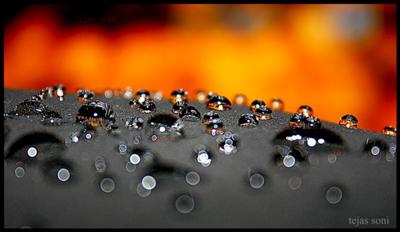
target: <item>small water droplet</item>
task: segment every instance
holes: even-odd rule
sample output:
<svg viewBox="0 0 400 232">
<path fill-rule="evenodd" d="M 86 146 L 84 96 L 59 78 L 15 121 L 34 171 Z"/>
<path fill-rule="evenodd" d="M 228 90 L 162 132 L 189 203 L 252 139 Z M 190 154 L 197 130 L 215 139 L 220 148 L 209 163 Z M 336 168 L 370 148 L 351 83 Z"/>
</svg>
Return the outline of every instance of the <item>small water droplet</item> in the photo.
<svg viewBox="0 0 400 232">
<path fill-rule="evenodd" d="M 213 136 L 222 135 L 224 132 L 223 125 L 222 121 L 218 118 L 216 119 L 214 119 L 208 122 L 207 127 L 207 133 Z"/>
<path fill-rule="evenodd" d="M 34 156 L 35 158 L 38 153 L 37 149 L 34 147 L 29 147 L 27 151 L 28 156 L 33 158 Z"/>
<path fill-rule="evenodd" d="M 118 150 L 121 155 L 125 155 L 127 153 L 128 147 L 125 143 L 120 143 L 118 146 Z"/>
<path fill-rule="evenodd" d="M 257 119 L 257 120 L 261 121 L 259 120 L 268 120 L 272 119 L 271 113 L 272 113 L 271 109 L 270 109 L 266 106 L 260 106 L 259 108 L 255 109 L 255 111 L 254 112 Z"/>
<path fill-rule="evenodd" d="M 171 92 L 170 101 L 173 105 L 174 104 L 179 101 L 187 101 L 188 99 L 188 92 L 183 89 L 177 89 Z"/>
<path fill-rule="evenodd" d="M 86 89 L 78 89 L 77 92 L 77 96 L 80 103 L 84 103 L 93 99 L 94 95 L 95 95 L 94 92 L 91 91 Z"/>
<path fill-rule="evenodd" d="M 310 147 L 314 147 L 317 143 L 317 141 L 313 138 L 307 138 L 307 145 Z"/>
<path fill-rule="evenodd" d="M 151 99 L 150 98 L 150 92 L 148 90 L 142 89 L 138 91 L 137 91 L 135 95 L 135 99 L 140 103 L 138 104 L 141 104 L 147 100 Z"/>
<path fill-rule="evenodd" d="M 104 96 L 107 98 L 111 98 L 113 95 L 113 91 L 110 89 L 106 89 L 104 92 Z"/>
<path fill-rule="evenodd" d="M 132 164 L 131 162 L 127 162 L 125 166 L 125 170 L 126 168 L 127 172 L 131 172 L 130 173 L 135 171 L 136 169 L 136 165 Z"/>
<path fill-rule="evenodd" d="M 14 172 L 17 178 L 22 178 L 25 174 L 25 169 L 23 167 L 20 166 L 16 167 L 16 168 Z"/>
<path fill-rule="evenodd" d="M 201 115 L 200 113 L 195 107 L 191 106 L 188 106 L 183 108 L 179 115 L 183 120 L 190 121 L 196 121 L 201 119 Z"/>
<path fill-rule="evenodd" d="M 203 144 L 199 144 L 195 146 L 194 150 L 195 158 L 196 162 L 197 162 L 203 166 L 203 167 L 207 167 L 211 165 L 212 160 L 212 156 L 211 154 Z"/>
<path fill-rule="evenodd" d="M 357 128 L 358 124 L 358 120 L 355 116 L 351 115 L 345 115 L 343 116 L 342 116 L 339 122 L 339 125 L 341 125 L 348 128 Z"/>
<path fill-rule="evenodd" d="M 138 108 L 140 103 L 139 102 L 138 100 L 134 98 L 135 99 L 130 99 L 129 102 L 128 102 L 131 108 L 134 109 Z"/>
<path fill-rule="evenodd" d="M 139 103 L 139 107 L 138 107 L 140 112 L 143 113 L 150 113 L 154 111 L 155 111 L 156 107 L 156 106 L 153 100 L 147 99 L 145 100 L 141 103 Z"/>
<path fill-rule="evenodd" d="M 283 111 L 284 107 L 284 104 L 282 100 L 278 98 L 273 98 L 272 100 L 271 98 L 270 105 L 272 110 L 281 111 Z"/>
<path fill-rule="evenodd" d="M 321 127 L 321 123 L 319 119 L 313 116 L 307 116 L 301 113 L 296 113 L 292 115 L 289 122 L 289 126 L 294 129 L 298 128 L 305 129 L 320 129 Z"/>
<path fill-rule="evenodd" d="M 102 191 L 106 193 L 110 193 L 114 191 L 115 187 L 115 183 L 113 179 L 108 177 L 104 178 L 103 178 L 100 183 L 100 187 Z"/>
<path fill-rule="evenodd" d="M 334 163 L 337 161 L 337 156 L 334 154 L 329 154 L 327 157 L 329 163 L 333 164 Z"/>
<path fill-rule="evenodd" d="M 307 117 L 310 116 L 314 115 L 313 114 L 313 110 L 310 106 L 306 105 L 302 105 L 297 109 L 297 113 L 302 114 Z"/>
<path fill-rule="evenodd" d="M 253 101 L 250 105 L 250 111 L 251 109 L 254 113 L 254 111 L 262 106 L 266 106 L 266 104 L 263 100 L 259 99 L 257 99 Z"/>
<path fill-rule="evenodd" d="M 263 174 L 259 173 L 255 173 L 253 174 L 249 177 L 249 181 L 250 185 L 253 189 L 259 189 L 263 187 L 264 185 L 265 179 Z"/>
<path fill-rule="evenodd" d="M 137 154 L 131 154 L 131 155 L 129 159 L 131 163 L 135 165 L 139 164 L 139 163 L 141 159 L 139 155 Z"/>
<path fill-rule="evenodd" d="M 196 100 L 201 103 L 205 103 L 207 100 L 207 93 L 203 90 L 198 90 L 196 93 Z"/>
<path fill-rule="evenodd" d="M 182 194 L 184 195 L 180 195 L 175 201 L 175 205 L 176 209 L 179 213 L 185 214 L 189 213 L 193 210 L 195 205 L 194 198 L 191 196 L 187 194 Z"/>
<path fill-rule="evenodd" d="M 237 152 L 237 146 L 238 145 L 239 139 L 238 135 L 231 132 L 226 132 L 225 134 L 218 136 L 217 141 L 219 147 L 219 151 L 227 155 L 229 155 Z"/>
<path fill-rule="evenodd" d="M 148 190 L 153 190 L 156 186 L 157 183 L 155 178 L 152 176 L 144 176 L 141 183 L 144 188 Z"/>
<path fill-rule="evenodd" d="M 242 127 L 248 127 L 246 128 L 256 127 L 258 125 L 258 121 L 255 115 L 251 113 L 246 113 L 241 115 L 238 121 L 238 125 Z"/>
<path fill-rule="evenodd" d="M 139 196 L 144 198 L 145 197 L 149 196 L 151 194 L 151 190 L 149 190 L 143 187 L 142 183 L 139 183 L 137 186 L 136 191 Z"/>
<path fill-rule="evenodd" d="M 228 98 L 227 98 L 223 96 L 214 96 L 210 98 L 207 104 L 207 107 L 210 109 L 222 111 L 225 110 L 230 110 L 231 108 L 231 103 Z"/>
<path fill-rule="evenodd" d="M 57 173 L 57 176 L 60 181 L 64 182 L 69 180 L 70 178 L 70 174 L 69 170 L 65 168 L 61 168 Z"/>
<path fill-rule="evenodd" d="M 53 95 L 57 97 L 59 101 L 63 101 L 64 99 L 65 92 L 66 90 L 64 86 L 62 85 L 58 85 L 54 87 L 53 88 Z"/>
<path fill-rule="evenodd" d="M 94 101 L 89 101 L 85 103 L 79 108 L 78 113 L 76 117 L 76 122 L 87 124 L 92 127 L 102 126 L 106 125 L 107 121 L 115 122 L 114 115 L 114 114 L 111 106 L 105 103 L 98 100 L 92 100 Z"/>
<path fill-rule="evenodd" d="M 133 96 L 133 91 L 131 87 L 126 87 L 124 91 L 123 92 L 123 98 L 127 99 L 131 99 Z"/>
<path fill-rule="evenodd" d="M 382 141 L 378 140 L 368 140 L 364 148 L 364 151 L 368 152 L 370 154 L 375 157 L 379 157 L 379 155 L 383 153 L 387 148 L 386 144 Z"/>
<path fill-rule="evenodd" d="M 178 101 L 174 104 L 173 104 L 172 108 L 172 112 L 176 114 L 180 114 L 183 109 L 188 106 L 188 103 L 185 101 Z"/>
<path fill-rule="evenodd" d="M 94 164 L 95 168 L 97 172 L 102 173 L 106 171 L 107 167 L 106 162 L 104 158 L 105 157 L 99 156 L 97 157 L 96 158 Z"/>
<path fill-rule="evenodd" d="M 202 123 L 206 125 L 207 125 L 211 122 L 216 119 L 220 119 L 220 117 L 218 113 L 214 111 L 210 111 L 206 112 L 203 116 Z"/>
<path fill-rule="evenodd" d="M 300 177 L 296 176 L 291 176 L 293 177 L 290 177 L 288 181 L 288 185 L 291 190 L 296 190 L 300 188 L 302 183 L 302 179 Z"/>
<path fill-rule="evenodd" d="M 396 137 L 397 135 L 397 129 L 395 127 L 391 126 L 385 126 L 383 130 L 383 133 L 390 136 Z"/>
<path fill-rule="evenodd" d="M 236 94 L 234 97 L 234 104 L 239 105 L 247 105 L 247 97 L 243 94 Z"/>
<path fill-rule="evenodd" d="M 339 187 L 333 186 L 329 188 L 326 193 L 326 200 L 331 204 L 335 204 L 339 203 L 342 199 L 343 194 L 342 190 Z"/>
<path fill-rule="evenodd" d="M 151 117 L 148 121 L 148 123 L 152 131 L 151 130 L 152 133 L 151 137 L 155 136 L 155 140 L 156 139 L 161 136 L 162 137 L 178 137 L 182 136 L 182 130 L 184 125 L 182 120 L 178 118 L 171 114 L 161 113 L 160 113 Z M 165 129 L 160 129 L 163 127 Z"/>
<path fill-rule="evenodd" d="M 200 176 L 197 172 L 193 171 L 191 171 L 186 174 L 185 179 L 186 183 L 192 186 L 194 186 L 198 184 L 199 184 L 200 180 Z"/>
<path fill-rule="evenodd" d="M 288 155 L 284 156 L 283 160 L 283 164 L 284 166 L 289 168 L 294 166 L 296 162 L 295 158 L 291 155 Z"/>
<path fill-rule="evenodd" d="M 125 126 L 130 129 L 135 129 L 139 130 L 143 128 L 144 120 L 143 118 L 135 116 L 131 117 L 129 117 L 125 123 Z"/>
<path fill-rule="evenodd" d="M 150 97 L 155 101 L 161 101 L 163 98 L 163 92 L 161 91 L 155 91 L 151 93 Z"/>
</svg>

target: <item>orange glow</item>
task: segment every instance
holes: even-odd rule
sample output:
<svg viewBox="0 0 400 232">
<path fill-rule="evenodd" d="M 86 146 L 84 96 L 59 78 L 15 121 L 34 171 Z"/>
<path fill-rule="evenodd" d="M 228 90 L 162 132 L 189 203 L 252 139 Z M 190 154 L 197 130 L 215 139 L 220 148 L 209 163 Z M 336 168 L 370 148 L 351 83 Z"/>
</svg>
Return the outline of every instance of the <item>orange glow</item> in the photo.
<svg viewBox="0 0 400 232">
<path fill-rule="evenodd" d="M 6 26 L 4 38 L 4 88 L 27 89 L 37 89 L 60 83 L 64 84 L 69 91 L 74 91 L 78 88 L 88 88 L 99 93 L 107 88 L 123 88 L 129 86 L 136 90 L 140 88 L 163 91 L 166 96 L 175 88 L 185 88 L 193 98 L 196 90 L 205 89 L 224 95 L 231 99 L 238 93 L 244 93 L 250 101 L 259 97 L 267 102 L 274 97 L 284 100 L 285 111 L 295 112 L 299 105 L 307 104 L 313 107 L 315 115 L 321 119 L 337 123 L 342 115 L 353 114 L 359 119 L 359 128 L 381 132 L 385 125 L 396 125 L 396 32 L 384 32 L 381 25 L 382 20 L 377 20 L 365 38 L 357 42 L 349 41 L 327 10 L 360 7 L 372 8 L 372 12 L 379 12 L 383 5 L 253 5 L 240 7 L 243 11 L 257 12 L 257 18 L 278 17 L 265 15 L 266 10 L 285 14 L 280 21 L 268 20 L 264 24 L 256 25 L 254 31 L 244 32 L 232 30 L 215 21 L 217 5 L 171 5 L 169 9 L 174 12 L 175 19 L 182 22 L 165 26 L 146 24 L 121 26 L 111 32 L 99 26 L 80 24 L 64 26 L 58 16 L 40 5 L 28 8 Z M 396 5 L 385 5 L 391 9 Z"/>
</svg>

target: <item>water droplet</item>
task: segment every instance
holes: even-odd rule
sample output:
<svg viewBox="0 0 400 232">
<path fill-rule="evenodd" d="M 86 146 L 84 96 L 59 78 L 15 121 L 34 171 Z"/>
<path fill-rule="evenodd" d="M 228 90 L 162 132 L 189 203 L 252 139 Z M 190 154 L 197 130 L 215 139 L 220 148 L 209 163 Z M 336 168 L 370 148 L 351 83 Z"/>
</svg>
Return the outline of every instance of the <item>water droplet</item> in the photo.
<svg viewBox="0 0 400 232">
<path fill-rule="evenodd" d="M 250 128 L 252 127 L 256 127 L 258 125 L 258 121 L 255 115 L 251 113 L 246 113 L 241 115 L 238 121 L 239 126 L 244 127 Z"/>
<path fill-rule="evenodd" d="M 180 115 L 179 115 L 183 120 L 192 121 L 196 121 L 201 119 L 201 115 L 200 113 L 195 107 L 191 106 L 186 106 L 188 107 L 184 107 L 180 113 Z"/>
<path fill-rule="evenodd" d="M 332 164 L 336 162 L 337 158 L 338 157 L 334 154 L 330 154 L 327 156 L 328 162 Z"/>
<path fill-rule="evenodd" d="M 14 172 L 17 178 L 22 178 L 25 174 L 25 169 L 23 167 L 19 166 L 18 168 L 17 166 Z"/>
<path fill-rule="evenodd" d="M 34 156 L 35 158 L 38 153 L 37 149 L 34 147 L 29 147 L 27 151 L 28 156 L 33 158 Z"/>
<path fill-rule="evenodd" d="M 140 103 L 139 102 L 137 99 L 130 99 L 129 102 L 128 102 L 131 108 L 134 109 L 138 108 Z"/>
<path fill-rule="evenodd" d="M 387 147 L 385 143 L 383 141 L 377 140 L 369 140 L 369 138 L 364 148 L 364 152 L 365 151 L 376 157 L 377 157 L 385 151 L 386 151 Z"/>
<path fill-rule="evenodd" d="M 289 122 L 289 126 L 294 129 L 298 128 L 305 129 L 320 129 L 321 127 L 321 123 L 319 119 L 313 116 L 307 116 L 303 114 L 299 113 L 296 113 L 292 115 Z"/>
<path fill-rule="evenodd" d="M 151 190 L 149 190 L 143 187 L 143 186 L 140 182 L 137 186 L 136 191 L 139 196 L 144 198 L 145 197 L 149 196 L 151 194 Z"/>
<path fill-rule="evenodd" d="M 108 89 L 104 91 L 104 96 L 107 98 L 111 98 L 113 95 L 113 91 L 110 89 Z"/>
<path fill-rule="evenodd" d="M 223 126 L 223 125 L 222 121 L 218 118 L 216 119 L 214 119 L 208 122 L 207 127 L 207 133 L 213 136 L 215 136 L 220 135 L 224 133 Z"/>
<path fill-rule="evenodd" d="M 188 99 L 188 92 L 183 89 L 177 89 L 171 92 L 170 101 L 173 105 L 174 104 L 179 101 L 187 101 Z"/>
<path fill-rule="evenodd" d="M 260 106 L 259 108 L 255 109 L 255 111 L 254 112 L 257 119 L 258 120 L 268 120 L 272 119 L 271 113 L 272 113 L 271 109 L 270 109 L 266 106 Z"/>
<path fill-rule="evenodd" d="M 131 172 L 130 173 L 135 171 L 136 169 L 136 165 L 132 164 L 131 162 L 127 162 L 125 166 L 125 170 L 126 168 L 127 172 Z"/>
<path fill-rule="evenodd" d="M 284 107 L 284 104 L 282 100 L 278 98 L 273 98 L 272 100 L 271 98 L 270 105 L 272 110 L 281 111 L 283 111 Z"/>
<path fill-rule="evenodd" d="M 220 119 L 220 117 L 217 112 L 213 111 L 210 111 L 206 112 L 203 116 L 202 123 L 206 125 L 207 125 L 211 122 L 216 119 Z"/>
<path fill-rule="evenodd" d="M 118 146 L 118 150 L 121 155 L 123 155 L 127 153 L 128 147 L 125 143 L 120 143 Z"/>
<path fill-rule="evenodd" d="M 185 179 L 186 183 L 193 186 L 197 185 L 200 181 L 200 176 L 197 172 L 193 171 L 191 171 L 186 174 Z"/>
<path fill-rule="evenodd" d="M 210 98 L 207 104 L 207 107 L 210 109 L 222 111 L 225 110 L 230 110 L 231 108 L 231 103 L 228 98 L 227 98 L 223 96 L 214 96 Z"/>
<path fill-rule="evenodd" d="M 76 117 L 76 122 L 84 123 L 87 124 L 92 127 L 102 126 L 106 124 L 107 122 L 105 121 L 110 121 L 114 122 L 115 121 L 114 116 L 114 114 L 111 106 L 105 103 L 98 100 L 92 100 L 94 101 L 89 101 L 82 105 L 78 111 L 78 113 Z"/>
<path fill-rule="evenodd" d="M 234 97 L 234 104 L 239 105 L 247 105 L 247 97 L 243 94 L 236 94 Z"/>
<path fill-rule="evenodd" d="M 127 128 L 131 129 L 135 129 L 139 130 L 142 129 L 144 123 L 144 119 L 140 117 L 134 116 L 133 117 L 129 117 L 126 122 L 125 125 Z"/>
<path fill-rule="evenodd" d="M 126 87 L 124 91 L 123 92 L 123 97 L 126 99 L 131 99 L 133 96 L 133 91 L 131 87 Z"/>
<path fill-rule="evenodd" d="M 373 146 L 371 149 L 371 154 L 375 156 L 378 155 L 379 155 L 380 151 L 380 148 L 377 146 Z"/>
<path fill-rule="evenodd" d="M 148 99 L 146 100 L 141 103 L 139 103 L 139 111 L 142 113 L 150 113 L 154 111 L 155 111 L 156 107 L 155 103 L 152 100 Z"/>
<path fill-rule="evenodd" d="M 395 127 L 391 126 L 385 126 L 383 130 L 383 133 L 390 136 L 396 137 L 397 135 L 397 129 Z"/>
<path fill-rule="evenodd" d="M 135 165 L 139 164 L 139 163 L 141 159 L 139 155 L 137 154 L 131 154 L 131 155 L 129 159 L 131 163 Z"/>
<path fill-rule="evenodd" d="M 141 183 L 144 188 L 148 190 L 153 190 L 156 186 L 156 181 L 154 177 L 152 176 L 144 176 Z"/>
<path fill-rule="evenodd" d="M 343 195 L 342 191 L 339 187 L 333 186 L 329 188 L 326 193 L 326 200 L 331 204 L 335 204 L 339 203 L 342 199 L 342 195 Z"/>
<path fill-rule="evenodd" d="M 103 178 L 100 183 L 100 187 L 103 192 L 108 193 L 112 193 L 110 192 L 114 191 L 115 187 L 115 183 L 113 179 L 108 177 L 107 178 Z"/>
<path fill-rule="evenodd" d="M 150 92 L 148 90 L 142 89 L 138 91 L 137 91 L 135 95 L 135 98 L 139 103 L 140 104 L 150 99 Z"/>
<path fill-rule="evenodd" d="M 339 125 L 341 125 L 348 128 L 357 128 L 358 124 L 358 120 L 355 116 L 351 115 L 345 115 L 343 116 L 342 116 L 339 122 Z"/>
<path fill-rule="evenodd" d="M 297 110 L 297 113 L 302 114 L 307 117 L 310 116 L 314 115 L 313 114 L 313 110 L 310 106 L 306 105 L 304 105 L 300 106 Z"/>
<path fill-rule="evenodd" d="M 259 189 L 263 187 L 264 186 L 265 178 L 264 180 L 264 175 L 260 173 L 255 173 L 251 175 L 249 179 L 250 186 L 254 189 Z"/>
<path fill-rule="evenodd" d="M 302 184 L 302 180 L 301 178 L 297 176 L 292 176 L 294 177 L 290 177 L 288 181 L 288 185 L 291 190 L 296 190 L 300 188 Z"/>
<path fill-rule="evenodd" d="M 173 104 L 172 108 L 172 112 L 176 114 L 180 114 L 183 109 L 188 106 L 187 102 L 185 101 L 178 101 L 174 104 Z"/>
<path fill-rule="evenodd" d="M 229 155 L 234 153 L 237 151 L 237 147 L 239 140 L 239 139 L 238 135 L 231 132 L 226 132 L 225 134 L 218 136 L 217 141 L 219 147 L 219 151 L 227 155 Z"/>
<path fill-rule="evenodd" d="M 194 149 L 195 159 L 196 161 L 204 167 L 207 167 L 211 165 L 212 160 L 212 156 L 211 154 L 204 145 L 200 144 L 198 145 L 196 145 Z"/>
<path fill-rule="evenodd" d="M 266 104 L 263 100 L 259 99 L 257 99 L 253 101 L 250 105 L 250 111 L 251 109 L 254 113 L 254 111 L 262 106 L 266 106 Z"/>
<path fill-rule="evenodd" d="M 201 90 L 200 90 L 196 92 L 196 100 L 201 103 L 205 103 L 207 100 L 207 95 L 205 91 Z"/>
<path fill-rule="evenodd" d="M 102 173 L 106 171 L 107 167 L 106 162 L 104 158 L 105 157 L 99 156 L 97 157 L 96 158 L 94 164 L 95 168 L 97 172 Z"/>
<path fill-rule="evenodd" d="M 54 87 L 53 88 L 54 92 L 53 95 L 57 97 L 60 100 L 58 101 L 62 101 L 64 100 L 65 90 L 66 90 L 64 86 L 62 85 L 58 85 Z"/>
<path fill-rule="evenodd" d="M 86 89 L 78 89 L 77 92 L 77 96 L 80 103 L 84 103 L 88 101 L 91 101 L 93 98 L 95 94 L 91 91 Z"/>
<path fill-rule="evenodd" d="M 183 194 L 176 199 L 175 204 L 176 210 L 180 213 L 185 214 L 189 213 L 194 209 L 195 203 L 193 197 L 187 194 Z"/>
<path fill-rule="evenodd" d="M 70 173 L 68 169 L 64 168 L 62 168 L 57 172 L 57 176 L 59 180 L 63 182 L 68 181 L 70 177 Z"/>
</svg>

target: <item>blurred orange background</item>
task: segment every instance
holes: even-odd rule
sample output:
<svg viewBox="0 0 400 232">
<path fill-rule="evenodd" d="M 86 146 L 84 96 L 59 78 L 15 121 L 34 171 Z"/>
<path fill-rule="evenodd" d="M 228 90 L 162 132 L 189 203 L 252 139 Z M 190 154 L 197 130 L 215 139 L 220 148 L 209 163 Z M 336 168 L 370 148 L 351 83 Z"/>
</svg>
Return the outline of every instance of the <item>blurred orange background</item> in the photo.
<svg viewBox="0 0 400 232">
<path fill-rule="evenodd" d="M 105 88 L 124 88 L 129 86 L 136 90 L 141 88 L 163 91 L 166 97 L 175 88 L 184 88 L 193 96 L 200 89 L 216 92 L 233 100 L 234 94 L 243 93 L 251 100 L 258 98 L 268 101 L 273 97 L 280 97 L 285 102 L 285 111 L 294 112 L 299 105 L 307 104 L 313 107 L 315 115 L 321 119 L 337 123 L 343 114 L 354 114 L 359 120 L 359 128 L 380 132 L 385 125 L 396 126 L 396 6 L 392 4 L 350 5 L 318 5 L 314 4 L 272 5 L 151 5 L 146 7 L 138 5 L 113 5 L 105 6 L 95 14 L 87 13 L 83 10 L 74 12 L 69 5 L 46 5 L 26 5 L 5 25 L 4 44 L 4 87 L 15 89 L 38 89 L 60 83 L 72 92 L 79 88 L 87 88 L 101 93 Z"/>
</svg>

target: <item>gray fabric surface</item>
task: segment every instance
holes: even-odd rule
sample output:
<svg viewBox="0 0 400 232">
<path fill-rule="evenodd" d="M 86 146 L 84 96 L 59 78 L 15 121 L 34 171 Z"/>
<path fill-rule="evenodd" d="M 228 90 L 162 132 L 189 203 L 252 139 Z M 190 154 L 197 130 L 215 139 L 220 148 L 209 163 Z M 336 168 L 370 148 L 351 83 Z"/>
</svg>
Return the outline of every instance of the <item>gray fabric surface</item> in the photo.
<svg viewBox="0 0 400 232">
<path fill-rule="evenodd" d="M 237 153 L 228 156 L 219 152 L 215 138 L 205 132 L 206 127 L 199 122 L 186 122 L 184 127 L 185 137 L 175 141 L 151 141 L 148 135 L 146 121 L 152 114 L 142 114 L 130 108 L 126 99 L 107 99 L 102 96 L 95 96 L 113 106 L 121 134 L 117 136 L 108 135 L 101 127 L 92 140 L 63 145 L 65 149 L 52 148 L 38 149 L 40 153 L 55 153 L 67 161 L 72 169 L 70 180 L 64 183 L 48 181 L 40 161 L 25 164 L 25 175 L 21 178 L 15 177 L 16 159 L 8 158 L 4 159 L 4 215 L 6 227 L 54 227 L 61 228 L 115 227 L 119 228 L 132 227 L 138 228 L 147 227 L 223 228 L 242 227 L 326 228 L 357 227 L 348 220 L 359 218 L 365 224 L 358 227 L 396 227 L 396 159 L 390 162 L 385 159 L 388 150 L 377 159 L 363 150 L 367 140 L 380 139 L 388 146 L 396 144 L 396 138 L 363 130 L 345 128 L 323 121 L 321 126 L 334 132 L 344 141 L 345 151 L 337 153 L 340 149 L 334 146 L 323 149 L 306 149 L 308 160 L 300 165 L 292 168 L 277 167 L 272 158 L 276 151 L 273 142 L 276 134 L 288 128 L 289 113 L 273 112 L 273 120 L 260 122 L 256 128 L 242 128 L 237 125 L 239 115 L 249 111 L 247 107 L 234 106 L 232 110 L 219 113 L 225 126 L 225 130 L 237 133 L 240 139 Z M 146 167 L 138 167 L 131 174 L 124 168 L 129 157 L 117 153 L 117 146 L 122 140 L 132 147 L 139 147 L 152 152 L 161 162 L 183 170 L 195 170 L 201 177 L 199 185 L 191 186 L 180 179 L 176 180 L 170 177 L 158 182 L 157 186 L 148 197 L 140 197 L 136 192 L 136 186 L 147 171 Z M 75 95 L 67 95 L 64 101 L 60 102 L 55 98 L 47 98 L 44 103 L 61 114 L 65 123 L 56 127 L 42 125 L 36 116 L 5 119 L 4 123 L 9 132 L 5 134 L 4 153 L 7 154 L 11 146 L 20 138 L 29 133 L 48 132 L 63 142 L 71 133 L 79 131 L 83 126 L 75 123 L 75 117 L 80 105 Z M 193 160 L 193 148 L 198 144 L 204 144 L 212 152 L 214 159 L 210 167 L 201 167 Z M 5 89 L 4 102 L 5 113 L 13 110 L 16 104 L 30 97 L 33 93 Z M 183 193 L 192 194 L 195 203 L 194 208 L 189 214 L 180 214 L 175 207 L 175 198 Z M 265 175 L 265 185 L 260 189 L 252 189 L 248 182 L 248 172 L 259 171 Z M 145 119 L 145 128 L 141 130 L 129 130 L 124 126 L 126 118 L 137 114 Z M 338 186 L 343 192 L 342 200 L 337 204 L 329 204 L 326 198 L 326 190 L 332 186 Z M 113 177 L 116 189 L 110 193 L 100 191 L 99 182 L 103 176 Z M 106 158 L 107 168 L 106 173 L 97 173 L 94 167 L 94 160 L 100 155 Z M 301 177 L 302 185 L 296 190 L 289 189 L 288 180 L 294 176 Z M 171 112 L 171 105 L 168 101 L 156 102 L 158 112 Z M 204 104 L 192 103 L 203 115 L 207 110 Z M 15 153 L 13 157 L 26 156 L 26 146 Z M 135 135 L 141 135 L 143 139 L 137 145 L 133 143 Z M 335 151 L 337 160 L 332 162 Z"/>
</svg>

